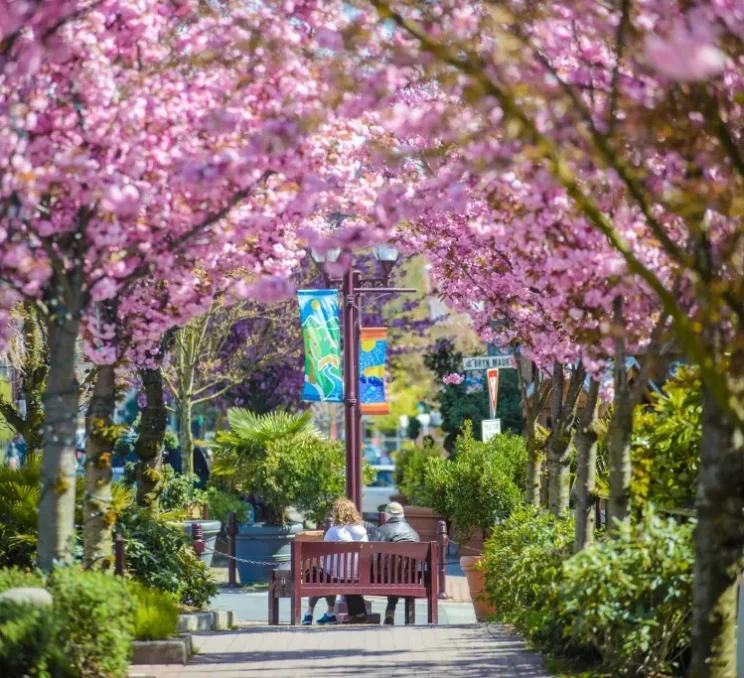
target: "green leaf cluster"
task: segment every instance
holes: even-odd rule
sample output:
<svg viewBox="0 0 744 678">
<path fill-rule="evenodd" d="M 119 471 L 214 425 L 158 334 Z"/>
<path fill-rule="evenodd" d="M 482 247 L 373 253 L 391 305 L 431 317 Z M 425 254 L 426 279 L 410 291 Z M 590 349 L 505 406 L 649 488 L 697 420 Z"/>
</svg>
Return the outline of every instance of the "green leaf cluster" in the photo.
<svg viewBox="0 0 744 678">
<path fill-rule="evenodd" d="M 124 537 L 127 572 L 136 579 L 153 588 L 172 593 L 183 603 L 199 608 L 204 607 L 217 592 L 217 586 L 207 567 L 195 553 L 181 526 L 171 524 L 148 510 L 131 507 L 119 517 L 118 526 Z"/>
<path fill-rule="evenodd" d="M 284 524 L 286 511 L 291 505 L 319 523 L 324 520 L 334 500 L 344 493 L 344 454 L 340 443 L 324 439 L 311 423 L 311 413 L 292 414 L 284 412 L 275 412 L 259 415 L 240 408 L 234 408 L 228 411 L 229 430 L 217 434 L 212 473 L 222 484 L 239 492 L 257 496 L 267 508 L 267 523 Z"/>
<path fill-rule="evenodd" d="M 6 467 L 0 468 L 0 567 L 18 566 L 23 567 L 30 567 L 34 562 L 38 535 L 38 505 L 40 497 L 41 478 L 40 473 L 40 456 L 32 455 L 26 464 L 17 469 Z"/>
<path fill-rule="evenodd" d="M 455 447 L 456 454 L 451 458 L 432 457 L 426 461 L 424 474 L 426 491 L 431 499 L 433 508 L 449 518 L 454 524 L 455 539 L 459 545 L 465 544 L 478 529 L 488 532 L 499 521 L 507 517 L 520 502 L 522 492 L 518 483 L 524 483 L 526 460 L 526 452 L 523 439 L 513 434 L 503 434 L 496 436 L 486 443 L 474 439 L 471 422 L 466 422 Z"/>
<path fill-rule="evenodd" d="M 531 639 L 544 647 L 565 650 L 567 644 L 563 631 L 566 621 L 558 609 L 559 584 L 563 575 L 563 561 L 570 556 L 574 535 L 573 520 L 568 518 L 559 519 L 535 507 L 522 505 L 515 509 L 507 519 L 494 527 L 485 545 L 481 566 L 485 574 L 486 595 L 494 604 L 499 619 L 516 627 Z"/>
<path fill-rule="evenodd" d="M 134 640 L 161 640 L 171 637 L 176 631 L 180 609 L 178 599 L 174 594 L 151 588 L 135 580 L 127 580 L 127 589 L 134 602 Z"/>
<path fill-rule="evenodd" d="M 561 614 L 572 622 L 565 629 L 566 635 L 581 644 L 591 647 L 601 656 L 603 667 L 613 675 L 654 675 L 666 673 L 681 675 L 681 659 L 689 645 L 694 550 L 692 536 L 694 526 L 660 518 L 651 510 L 647 510 L 639 523 L 622 523 L 614 537 L 588 547 L 566 562 L 558 591 Z"/>
<path fill-rule="evenodd" d="M 690 509 L 694 507 L 696 482 L 702 431 L 701 417 L 702 411 L 702 385 L 697 367 L 682 366 L 677 369 L 676 375 L 665 384 L 663 393 L 651 393 L 649 405 L 639 407 L 634 427 L 632 442 L 632 463 L 633 469 L 631 492 L 634 503 L 639 506 L 651 502 L 660 507 L 674 509 Z"/>
<path fill-rule="evenodd" d="M 98 678 L 102 676 L 117 678 L 127 676 L 134 625 L 134 606 L 124 579 L 103 572 L 85 571 L 75 568 L 61 568 L 54 571 L 45 581 L 40 574 L 11 569 L 0 572 L 0 590 L 16 587 L 45 587 L 52 596 L 52 609 L 35 607 L 29 604 L 0 605 L 0 676 L 34 676 L 40 678 Z"/>
<path fill-rule="evenodd" d="M 413 445 L 405 446 L 398 452 L 393 476 L 395 485 L 410 505 L 425 506 L 432 506 L 433 502 L 429 486 L 426 481 L 426 467 L 429 459 L 440 458 L 444 456 L 444 451 L 431 440 L 425 440 L 422 446 Z"/>
</svg>

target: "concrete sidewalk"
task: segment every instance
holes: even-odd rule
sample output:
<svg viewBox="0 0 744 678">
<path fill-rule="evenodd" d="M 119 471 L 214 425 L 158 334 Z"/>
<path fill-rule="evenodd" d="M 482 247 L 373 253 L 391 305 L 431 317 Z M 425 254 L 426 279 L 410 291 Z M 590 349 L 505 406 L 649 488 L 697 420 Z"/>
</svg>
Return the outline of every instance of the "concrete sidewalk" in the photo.
<svg viewBox="0 0 744 678">
<path fill-rule="evenodd" d="M 248 627 L 232 633 L 198 635 L 194 637 L 198 653 L 187 666 L 134 666 L 130 676 L 151 676 L 155 678 L 242 678 L 254 676 L 269 678 L 310 678 L 354 676 L 358 675 L 378 678 L 420 676 L 431 678 L 496 678 L 500 677 L 547 678 L 540 656 L 528 651 L 521 640 L 498 625 L 463 624 L 459 625 L 394 627 L 386 626 L 294 627 L 286 626 L 272 627 L 262 626 Z"/>
</svg>

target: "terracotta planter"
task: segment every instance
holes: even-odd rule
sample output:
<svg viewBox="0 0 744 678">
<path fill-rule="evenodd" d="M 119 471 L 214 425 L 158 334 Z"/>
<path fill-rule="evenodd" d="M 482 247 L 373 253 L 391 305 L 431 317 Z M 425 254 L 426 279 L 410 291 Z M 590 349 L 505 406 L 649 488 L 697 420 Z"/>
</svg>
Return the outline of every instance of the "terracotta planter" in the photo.
<svg viewBox="0 0 744 678">
<path fill-rule="evenodd" d="M 416 506 L 404 506 L 404 511 L 405 519 L 419 535 L 421 542 L 437 541 L 437 522 L 441 520 L 447 520 L 442 516 L 437 514 L 432 508 Z"/>
<path fill-rule="evenodd" d="M 468 584 L 477 622 L 482 622 L 487 620 L 495 614 L 495 608 L 491 602 L 485 597 L 485 573 L 480 569 L 476 567 L 481 558 L 480 556 L 462 556 L 460 559 L 460 565 L 465 574 Z"/>
</svg>

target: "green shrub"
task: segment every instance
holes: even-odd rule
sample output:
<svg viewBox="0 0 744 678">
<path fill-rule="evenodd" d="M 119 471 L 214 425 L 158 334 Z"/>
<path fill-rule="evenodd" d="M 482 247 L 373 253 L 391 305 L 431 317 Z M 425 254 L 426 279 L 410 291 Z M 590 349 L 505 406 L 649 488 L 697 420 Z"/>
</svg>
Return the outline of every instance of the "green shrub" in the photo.
<svg viewBox="0 0 744 678">
<path fill-rule="evenodd" d="M 40 474 L 40 456 L 31 456 L 25 465 L 17 469 L 6 467 L 0 467 L 0 567 L 18 566 L 29 567 L 34 563 L 37 542 L 38 506 L 41 485 Z"/>
<path fill-rule="evenodd" d="M 567 620 L 558 610 L 558 584 L 561 579 L 564 560 L 570 556 L 574 535 L 573 521 L 569 519 L 558 519 L 532 506 L 520 506 L 504 521 L 495 527 L 485 545 L 482 564 L 485 574 L 486 594 L 493 603 L 500 620 L 514 625 L 533 640 L 551 649 L 564 650 L 566 646 L 563 630 Z"/>
<path fill-rule="evenodd" d="M 58 642 L 68 665 L 74 668 L 75 674 L 81 678 L 96 678 L 103 676 L 114 678 L 127 675 L 128 663 L 133 631 L 133 608 L 124 579 L 100 572 L 82 571 L 75 568 L 56 569 L 46 583 L 53 597 L 53 613 L 58 631 Z"/>
<path fill-rule="evenodd" d="M 510 434 L 496 437 L 486 444 L 473 439 L 471 422 L 466 422 L 462 434 L 456 441 L 456 454 L 453 459 L 429 458 L 425 465 L 425 483 L 434 508 L 454 522 L 455 541 L 462 546 L 479 529 L 487 533 L 497 521 L 505 519 L 520 502 L 521 492 L 515 480 L 525 475 L 519 455 L 524 452 L 524 443 L 517 443 L 518 437 Z M 526 461 L 526 453 L 521 456 Z"/>
<path fill-rule="evenodd" d="M 565 631 L 577 641 L 592 647 L 601 655 L 604 667 L 614 675 L 649 675 L 666 672 L 681 675 L 680 659 L 688 647 L 692 592 L 692 576 L 694 552 L 692 539 L 693 525 L 662 519 L 648 510 L 640 523 L 634 524 L 623 523 L 614 538 L 589 547 L 566 562 L 564 568 L 564 575 L 559 587 L 559 602 L 562 613 L 572 621 Z"/>
<path fill-rule="evenodd" d="M 425 471 L 428 459 L 443 457 L 443 450 L 435 445 L 433 441 L 425 441 L 422 447 L 412 446 L 401 449 L 397 456 L 394 474 L 394 483 L 409 504 L 421 506 L 431 506 L 433 501 L 425 477 Z"/>
<path fill-rule="evenodd" d="M 651 502 L 660 507 L 690 509 L 694 507 L 701 435 L 702 389 L 698 368 L 682 366 L 677 371 L 674 377 L 665 384 L 663 393 L 651 393 L 651 403 L 639 409 L 634 427 L 632 442 L 632 466 L 633 470 L 631 492 L 634 503 L 640 505 Z"/>
<path fill-rule="evenodd" d="M 159 498 L 160 508 L 164 511 L 176 511 L 183 512 L 185 517 L 191 516 L 194 511 L 200 513 L 201 505 L 205 504 L 207 500 L 206 493 L 198 488 L 199 478 L 196 474 L 176 474 L 172 467 L 166 463 L 163 468 L 164 479 L 162 492 Z"/>
<path fill-rule="evenodd" d="M 0 675 L 9 677 L 18 676 L 30 676 L 36 678 L 74 676 L 73 672 L 65 667 L 63 654 L 56 642 L 56 626 L 48 608 L 3 601 L 0 605 Z"/>
<path fill-rule="evenodd" d="M 333 502 L 344 490 L 344 454 L 340 443 L 323 438 L 312 425 L 310 413 L 294 414 L 275 412 L 264 415 L 257 415 L 244 409 L 234 408 L 228 411 L 229 430 L 217 434 L 212 475 L 227 487 L 242 493 L 255 495 L 265 504 L 268 524 L 283 524 L 287 507 L 293 506 L 319 523 L 324 520 Z"/>
<path fill-rule="evenodd" d="M 234 512 L 236 515 L 236 519 L 239 525 L 246 522 L 248 514 L 246 502 L 236 493 L 224 490 L 214 486 L 209 486 L 206 491 L 206 499 L 209 511 L 209 515 L 210 519 L 221 521 L 224 530 L 227 523 L 229 513 Z"/>
<path fill-rule="evenodd" d="M 0 569 L 0 593 L 10 588 L 21 587 L 44 587 L 44 577 L 40 572 L 22 569 L 15 567 L 5 568 Z"/>
<path fill-rule="evenodd" d="M 127 587 L 134 604 L 134 639 L 139 640 L 160 640 L 168 638 L 175 633 L 178 621 L 179 607 L 177 598 L 174 594 L 161 591 L 146 586 L 135 580 L 127 580 Z"/>
<path fill-rule="evenodd" d="M 205 606 L 216 593 L 217 586 L 206 565 L 196 556 L 182 527 L 165 522 L 148 511 L 131 508 L 121 515 L 118 524 L 125 539 L 126 568 L 129 574 L 150 587 L 176 594 L 182 603 L 200 608 Z"/>
</svg>

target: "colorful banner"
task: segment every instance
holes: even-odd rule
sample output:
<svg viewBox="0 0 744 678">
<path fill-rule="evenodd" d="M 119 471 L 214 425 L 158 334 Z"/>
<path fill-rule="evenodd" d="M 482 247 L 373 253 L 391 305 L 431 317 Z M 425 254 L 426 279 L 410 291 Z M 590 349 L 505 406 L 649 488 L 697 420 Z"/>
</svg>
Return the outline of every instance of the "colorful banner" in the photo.
<svg viewBox="0 0 744 678">
<path fill-rule="evenodd" d="M 360 335 L 359 376 L 359 389 L 362 414 L 385 414 L 389 413 L 389 407 L 385 400 L 385 374 L 387 347 L 387 328 L 361 328 Z"/>
<path fill-rule="evenodd" d="M 343 386 L 341 352 L 341 338 L 338 299 L 338 292 L 334 290 L 299 290 L 298 297 L 305 352 L 305 373 L 302 399 L 306 401 L 323 402 L 343 402 Z"/>
</svg>

